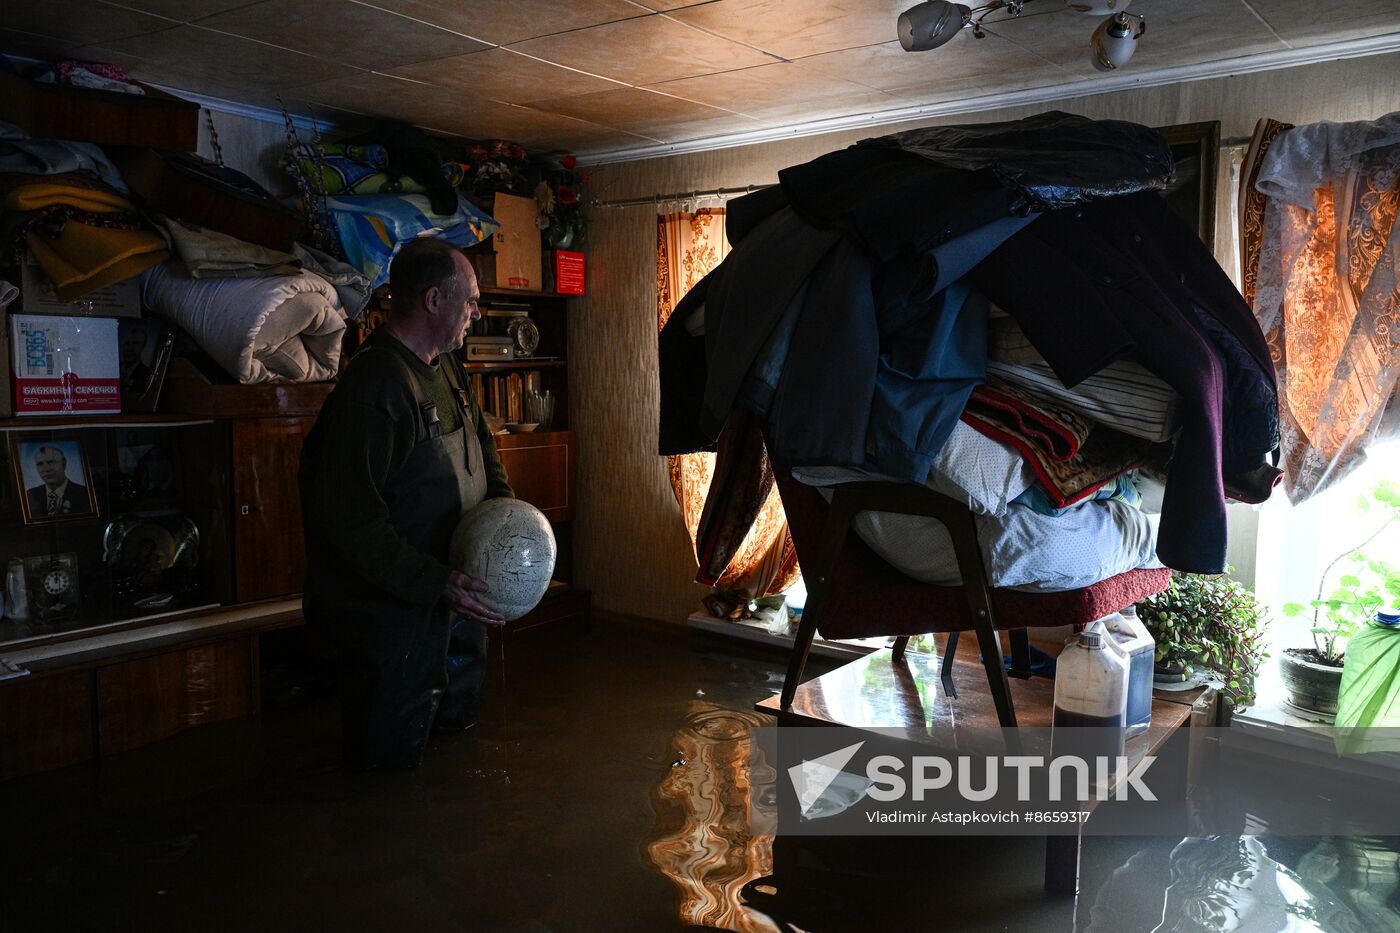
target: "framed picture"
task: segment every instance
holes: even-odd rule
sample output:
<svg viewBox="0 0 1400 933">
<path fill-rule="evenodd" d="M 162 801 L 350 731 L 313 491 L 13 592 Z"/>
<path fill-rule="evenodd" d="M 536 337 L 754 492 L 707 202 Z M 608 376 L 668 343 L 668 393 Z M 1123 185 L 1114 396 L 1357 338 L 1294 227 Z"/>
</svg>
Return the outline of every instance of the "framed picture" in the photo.
<svg viewBox="0 0 1400 933">
<path fill-rule="evenodd" d="M 1214 248 L 1216 220 L 1216 189 L 1220 141 L 1220 121 L 1213 121 L 1156 128 L 1167 141 L 1175 164 L 1174 179 L 1162 193 L 1177 214 L 1190 223 L 1207 246 Z"/>
<path fill-rule="evenodd" d="M 88 464 L 81 441 L 77 439 L 18 440 L 12 434 L 10 455 L 15 471 L 24 522 L 30 524 L 89 518 L 97 515 L 97 507 Z"/>
</svg>

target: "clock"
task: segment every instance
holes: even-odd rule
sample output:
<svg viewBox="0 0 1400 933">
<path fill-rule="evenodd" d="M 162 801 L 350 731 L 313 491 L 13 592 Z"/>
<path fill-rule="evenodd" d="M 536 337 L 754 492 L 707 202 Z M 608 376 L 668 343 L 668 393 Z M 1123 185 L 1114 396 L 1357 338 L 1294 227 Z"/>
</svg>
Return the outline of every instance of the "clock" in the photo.
<svg viewBox="0 0 1400 933">
<path fill-rule="evenodd" d="M 76 553 L 61 553 L 46 555 L 37 555 L 24 559 L 29 583 L 28 589 L 39 620 L 44 621 L 71 616 L 77 613 L 80 604 L 78 563 Z"/>
<path fill-rule="evenodd" d="M 532 356 L 539 346 L 540 336 L 537 325 L 527 317 L 521 316 L 510 321 L 507 326 L 507 335 L 511 338 L 515 357 L 527 357 Z"/>
<path fill-rule="evenodd" d="M 42 582 L 45 592 L 52 596 L 60 596 L 71 588 L 73 581 L 71 572 L 59 566 L 53 564 L 43 578 Z"/>
</svg>

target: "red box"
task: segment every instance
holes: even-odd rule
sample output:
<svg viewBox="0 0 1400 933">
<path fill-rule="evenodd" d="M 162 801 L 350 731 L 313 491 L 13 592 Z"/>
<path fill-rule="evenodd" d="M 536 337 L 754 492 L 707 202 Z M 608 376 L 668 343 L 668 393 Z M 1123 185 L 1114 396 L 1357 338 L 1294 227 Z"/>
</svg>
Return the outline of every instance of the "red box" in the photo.
<svg viewBox="0 0 1400 933">
<path fill-rule="evenodd" d="M 576 251 L 556 250 L 553 254 L 553 264 L 555 292 L 559 294 L 585 295 L 585 254 Z"/>
<path fill-rule="evenodd" d="M 11 351 L 13 382 L 13 408 L 16 416 L 35 415 L 117 413 L 121 410 L 117 336 L 118 322 L 111 318 L 85 318 L 42 315 L 11 315 Z"/>
</svg>

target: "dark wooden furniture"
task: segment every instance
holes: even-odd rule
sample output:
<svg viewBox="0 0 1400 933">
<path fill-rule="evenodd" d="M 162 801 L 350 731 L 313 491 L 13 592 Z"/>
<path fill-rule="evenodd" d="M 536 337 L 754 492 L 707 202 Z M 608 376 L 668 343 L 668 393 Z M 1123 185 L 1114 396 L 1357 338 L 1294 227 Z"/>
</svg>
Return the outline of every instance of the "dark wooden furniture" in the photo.
<svg viewBox="0 0 1400 933">
<path fill-rule="evenodd" d="M 193 152 L 197 148 L 199 105 L 149 87 L 140 95 L 61 85 L 36 83 L 9 73 L 0 73 L 0 119 L 17 125 L 32 137 L 93 142 L 100 145 L 136 145 Z"/>
<path fill-rule="evenodd" d="M 554 578 L 567 586 L 547 596 L 534 611 L 506 626 L 510 632 L 544 625 L 586 623 L 591 611 L 591 594 L 573 587 L 572 522 L 574 515 L 574 434 L 569 428 L 568 296 L 530 290 L 482 287 L 482 306 L 496 300 L 530 305 L 529 315 L 539 329 L 540 343 L 534 356 L 501 363 L 477 362 L 463 364 L 468 376 L 539 371 L 541 388 L 552 392 L 555 398 L 554 417 L 549 431 L 495 435 L 496 446 L 516 496 L 540 509 L 551 522 L 559 549 Z"/>
<path fill-rule="evenodd" d="M 217 374 L 187 359 L 173 360 L 162 406 L 188 415 L 206 417 L 226 425 L 231 453 L 233 574 L 234 600 L 245 602 L 300 593 L 305 569 L 304 548 L 297 474 L 302 445 L 333 383 L 307 383 L 244 385 L 225 382 Z"/>
<path fill-rule="evenodd" d="M 796 637 L 780 701 L 784 709 L 793 703 L 817 629 L 827 638 L 856 638 L 883 635 L 898 636 L 893 648 L 896 661 L 903 655 L 910 635 L 938 632 L 949 633 L 955 647 L 958 631 L 975 631 L 991 696 L 1001 726 L 1016 726 L 1018 721 L 998 633 L 1008 629 L 1012 642 L 1012 676 L 1029 677 L 1028 626 L 1084 625 L 1167 588 L 1170 570 L 1135 570 L 1072 593 L 1038 594 L 992 589 L 982 560 L 973 513 L 964 504 L 920 485 L 877 482 L 848 483 L 835 487 L 829 508 L 818 492 L 791 479 L 784 470 L 778 470 L 778 483 L 793 540 L 805 568 L 809 597 Z M 964 586 L 944 587 L 920 584 L 898 573 L 849 532 L 852 520 L 860 511 L 880 511 L 934 517 L 949 529 Z M 942 671 L 944 692 L 954 695 L 951 666 Z"/>
</svg>

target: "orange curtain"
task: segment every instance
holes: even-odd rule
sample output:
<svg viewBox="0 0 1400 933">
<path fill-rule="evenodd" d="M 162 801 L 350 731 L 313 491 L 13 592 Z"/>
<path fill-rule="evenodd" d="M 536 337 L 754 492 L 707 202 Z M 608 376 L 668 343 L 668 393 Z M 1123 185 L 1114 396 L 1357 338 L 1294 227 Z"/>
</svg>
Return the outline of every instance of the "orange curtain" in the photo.
<svg viewBox="0 0 1400 933">
<path fill-rule="evenodd" d="M 658 329 L 663 327 L 680 298 L 697 282 L 721 262 L 730 249 L 724 231 L 725 211 L 721 208 L 659 215 L 657 230 L 657 295 Z M 746 538 L 716 585 L 716 590 L 748 599 L 781 593 L 793 584 L 800 574 L 793 545 L 775 485 Z M 668 457 L 670 480 L 693 546 L 713 474 L 714 454 L 701 453 Z"/>
<path fill-rule="evenodd" d="M 1400 196 L 1400 121 L 1396 121 L 1387 145 L 1349 148 L 1348 124 L 1331 130 L 1307 126 L 1283 135 L 1286 125 L 1266 122 L 1257 130 L 1249 159 L 1250 169 L 1241 201 L 1245 291 L 1269 343 L 1278 378 L 1281 438 L 1287 493 L 1296 505 L 1338 481 L 1364 460 L 1366 449 L 1400 436 L 1400 275 L 1400 226 L 1396 222 Z M 1296 132 L 1323 137 L 1309 148 L 1291 138 Z M 1276 158 L 1264 160 L 1264 152 L 1277 146 Z"/>
</svg>

